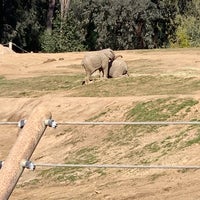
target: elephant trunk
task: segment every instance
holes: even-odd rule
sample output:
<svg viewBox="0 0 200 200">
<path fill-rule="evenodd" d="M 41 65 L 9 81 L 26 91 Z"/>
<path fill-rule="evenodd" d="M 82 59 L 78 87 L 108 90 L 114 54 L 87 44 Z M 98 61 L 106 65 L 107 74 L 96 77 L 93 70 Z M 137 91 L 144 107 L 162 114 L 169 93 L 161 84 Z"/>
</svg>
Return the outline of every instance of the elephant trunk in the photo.
<svg viewBox="0 0 200 200">
<path fill-rule="evenodd" d="M 123 58 L 123 56 L 121 55 L 116 55 L 114 59 L 114 60 L 118 58 L 119 57 Z"/>
</svg>

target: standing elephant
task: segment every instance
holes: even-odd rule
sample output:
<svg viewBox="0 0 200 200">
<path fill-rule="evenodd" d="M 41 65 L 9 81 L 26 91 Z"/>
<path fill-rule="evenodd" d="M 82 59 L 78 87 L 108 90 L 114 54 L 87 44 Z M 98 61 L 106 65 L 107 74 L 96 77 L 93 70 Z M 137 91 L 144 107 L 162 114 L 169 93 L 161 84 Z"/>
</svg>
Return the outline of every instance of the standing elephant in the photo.
<svg viewBox="0 0 200 200">
<path fill-rule="evenodd" d="M 86 75 L 85 79 L 82 84 L 88 84 L 91 78 L 91 76 L 96 70 L 100 70 L 98 71 L 102 72 L 102 77 L 107 78 L 108 78 L 108 74 L 109 64 L 111 62 L 115 59 L 115 55 L 112 49 L 108 48 L 109 49 L 105 49 L 98 51 L 92 52 L 88 52 L 84 57 L 82 61 L 82 66 L 84 67 L 86 74 Z"/>
<path fill-rule="evenodd" d="M 116 59 L 112 62 L 110 62 L 109 71 L 109 78 L 114 78 L 119 77 L 123 75 L 128 75 L 128 68 L 127 64 L 124 60 L 120 59 Z"/>
</svg>

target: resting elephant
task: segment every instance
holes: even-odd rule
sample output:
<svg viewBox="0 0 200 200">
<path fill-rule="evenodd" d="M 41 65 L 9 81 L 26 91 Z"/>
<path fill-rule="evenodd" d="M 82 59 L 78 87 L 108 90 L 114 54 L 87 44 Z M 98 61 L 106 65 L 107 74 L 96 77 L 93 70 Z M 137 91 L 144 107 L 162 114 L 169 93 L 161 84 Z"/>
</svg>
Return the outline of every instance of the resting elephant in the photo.
<svg viewBox="0 0 200 200">
<path fill-rule="evenodd" d="M 112 62 L 110 62 L 109 71 L 109 78 L 114 78 L 119 77 L 123 75 L 128 75 L 128 68 L 127 64 L 124 60 L 120 59 L 116 59 Z"/>
<path fill-rule="evenodd" d="M 107 48 L 109 49 L 105 49 L 98 51 L 92 52 L 88 52 L 84 57 L 82 61 L 82 66 L 84 67 L 86 74 L 86 75 L 85 79 L 82 84 L 88 84 L 91 78 L 91 75 L 97 70 L 101 71 L 102 73 L 102 77 L 107 78 L 108 78 L 108 74 L 109 64 L 110 60 L 111 62 L 115 59 L 115 55 L 113 51 L 114 50 Z"/>
</svg>

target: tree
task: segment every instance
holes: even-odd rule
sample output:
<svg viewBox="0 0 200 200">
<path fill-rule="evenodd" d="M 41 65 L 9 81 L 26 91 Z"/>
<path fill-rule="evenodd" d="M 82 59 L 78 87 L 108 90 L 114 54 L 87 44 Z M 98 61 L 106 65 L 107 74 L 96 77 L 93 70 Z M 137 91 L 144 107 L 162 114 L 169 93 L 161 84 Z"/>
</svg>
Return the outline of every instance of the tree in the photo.
<svg viewBox="0 0 200 200">
<path fill-rule="evenodd" d="M 6 0 L 2 0 L 0 7 L 0 42 L 5 43 L 12 41 L 21 47 L 29 51 L 41 51 L 41 44 L 43 50 L 52 52 L 59 51 L 68 51 L 84 49 L 91 50 L 101 49 L 110 47 L 115 50 L 120 49 L 154 48 L 167 47 L 171 44 L 175 44 L 180 41 L 180 37 L 188 39 L 190 45 L 198 45 L 199 35 L 200 3 L 199 0 L 130 0 L 123 1 L 119 0 L 71 0 L 14 0 L 10 1 Z"/>
<path fill-rule="evenodd" d="M 66 16 L 66 18 L 61 20 L 61 16 L 59 12 L 58 11 L 57 16 L 53 22 L 52 31 L 50 35 L 49 32 L 44 32 L 44 34 L 41 38 L 41 42 L 42 50 L 45 52 L 63 52 L 68 51 L 66 52 L 73 51 L 79 51 L 84 50 L 83 42 L 82 41 L 79 34 L 80 32 L 77 26 L 75 26 L 75 20 L 74 22 L 75 17 L 73 12 L 69 12 Z M 62 25 L 61 27 L 61 23 L 63 23 Z M 65 23 L 62 22 L 64 21 Z"/>
<path fill-rule="evenodd" d="M 60 4 L 61 8 L 60 10 L 61 16 L 61 20 L 65 19 L 67 14 L 69 10 L 70 4 L 70 0 L 60 0 Z"/>
<path fill-rule="evenodd" d="M 0 42 L 3 43 L 7 43 L 11 41 L 12 41 L 22 48 L 28 51 L 36 51 L 40 50 L 39 37 L 40 33 L 43 28 L 45 28 L 46 15 L 47 7 L 46 0 L 14 0 L 10 1 L 6 0 L 2 0 L 2 7 L 3 11 L 0 15 L 2 20 L 0 32 Z M 20 49 L 15 49 L 18 50 Z"/>
<path fill-rule="evenodd" d="M 1 22 L 0 35 L 0 42 L 2 43 L 6 43 L 13 40 L 12 39 L 16 36 L 16 31 L 15 29 L 17 21 L 16 12 L 15 8 L 18 6 L 19 2 L 17 1 L 12 1 L 14 2 L 3 0 L 2 0 L 1 7 L 0 18 Z"/>
<path fill-rule="evenodd" d="M 81 24 L 84 30 L 86 44 L 90 50 L 99 49 L 110 47 L 114 49 L 122 49 L 145 48 L 150 48 L 161 47 L 167 42 L 169 34 L 169 25 L 173 20 L 175 15 L 174 14 L 175 10 L 170 9 L 168 15 L 164 12 L 168 6 L 165 2 L 161 1 L 152 0 L 134 0 L 136 1 L 128 0 L 124 1 L 116 0 L 97 0 L 99 1 L 91 0 L 86 3 L 82 0 L 83 1 L 75 1 L 76 7 L 81 7 L 82 12 L 80 12 L 81 17 Z M 76 19 L 80 20 L 80 18 Z"/>
<path fill-rule="evenodd" d="M 175 38 L 173 42 L 172 40 L 171 46 L 180 47 L 199 47 L 200 45 L 200 2 L 197 0 L 192 0 L 187 2 L 184 15 L 182 15 L 179 13 L 176 17 L 177 28 L 175 34 L 176 32 L 176 36 Z"/>
<path fill-rule="evenodd" d="M 55 0 L 49 0 L 49 5 L 47 15 L 47 20 L 46 24 L 47 28 L 47 32 L 51 33 L 52 31 L 52 23 L 54 12 L 55 4 Z"/>
</svg>

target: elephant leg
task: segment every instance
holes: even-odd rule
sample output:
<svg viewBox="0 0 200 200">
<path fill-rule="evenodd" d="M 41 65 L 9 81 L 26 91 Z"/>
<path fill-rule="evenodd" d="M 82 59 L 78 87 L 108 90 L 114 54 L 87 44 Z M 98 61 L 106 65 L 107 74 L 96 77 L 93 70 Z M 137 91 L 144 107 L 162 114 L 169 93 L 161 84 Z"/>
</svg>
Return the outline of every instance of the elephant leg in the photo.
<svg viewBox="0 0 200 200">
<path fill-rule="evenodd" d="M 85 78 L 85 83 L 88 84 L 89 84 L 91 77 L 88 73 Z"/>
<path fill-rule="evenodd" d="M 109 64 L 108 60 L 105 60 L 102 65 L 103 73 L 103 78 L 106 79 L 108 78 L 109 74 Z"/>
<path fill-rule="evenodd" d="M 107 66 L 104 70 L 104 77 L 106 80 L 109 76 L 109 67 Z"/>
<path fill-rule="evenodd" d="M 89 83 L 91 79 L 91 72 L 88 70 L 86 70 L 86 74 L 84 82 L 86 85 L 89 84 Z"/>
<path fill-rule="evenodd" d="M 104 75 L 104 73 L 103 68 L 99 68 L 99 78 L 101 79 Z"/>
</svg>

